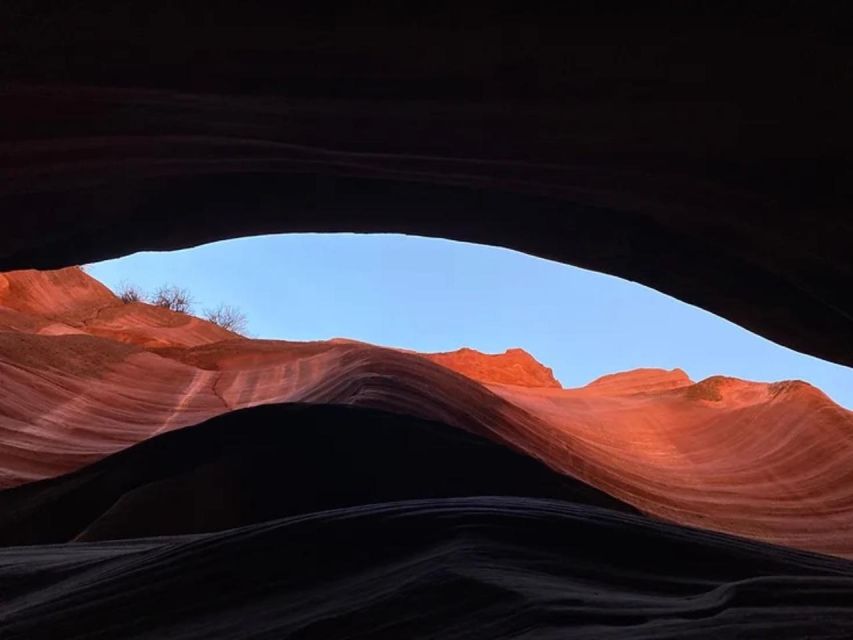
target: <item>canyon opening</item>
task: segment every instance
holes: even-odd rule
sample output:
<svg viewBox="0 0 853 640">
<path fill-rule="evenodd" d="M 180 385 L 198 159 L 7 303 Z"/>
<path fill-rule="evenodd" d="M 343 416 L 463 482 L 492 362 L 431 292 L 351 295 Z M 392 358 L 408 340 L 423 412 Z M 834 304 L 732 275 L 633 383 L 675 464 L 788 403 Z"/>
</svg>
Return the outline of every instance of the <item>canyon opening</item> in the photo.
<svg viewBox="0 0 853 640">
<path fill-rule="evenodd" d="M 853 55 L 843 3 L 681 3 L 611 8 L 604 3 L 415 5 L 222 2 L 35 3 L 4 0 L 0 10 L 0 146 L 0 639 L 560 640 L 564 639 L 853 638 L 853 172 Z"/>
</svg>

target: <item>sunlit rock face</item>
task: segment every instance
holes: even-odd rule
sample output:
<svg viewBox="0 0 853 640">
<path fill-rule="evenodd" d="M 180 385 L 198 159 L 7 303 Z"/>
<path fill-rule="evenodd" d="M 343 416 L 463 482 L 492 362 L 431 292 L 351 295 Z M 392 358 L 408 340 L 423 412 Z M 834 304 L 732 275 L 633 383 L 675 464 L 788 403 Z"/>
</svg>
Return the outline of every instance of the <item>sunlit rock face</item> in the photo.
<svg viewBox="0 0 853 640">
<path fill-rule="evenodd" d="M 111 291 L 77 267 L 53 271 L 29 270 L 0 274 L 0 330 L 8 329 L 40 335 L 84 334 L 108 338 L 114 341 L 148 347 L 191 346 L 236 337 L 236 335 L 213 324 L 192 316 L 143 303 L 124 303 Z"/>
<path fill-rule="evenodd" d="M 550 9 L 456 2 L 449 11 L 423 2 L 389 9 L 379 2 L 329 10 L 314 3 L 118 3 L 0 3 L 0 219 L 0 271 L 82 264 L 147 249 L 164 250 L 252 234 L 313 231 L 397 232 L 501 246 L 630 279 L 716 313 L 782 345 L 853 366 L 853 192 L 849 160 L 853 143 L 853 57 L 842 3 L 710 3 L 700 11 L 685 3 L 618 10 L 603 3 L 554 3 Z M 694 383 L 675 372 L 626 372 L 574 390 L 554 387 L 530 363 L 505 374 L 492 358 L 467 355 L 440 364 L 425 356 L 361 344 L 249 341 L 197 320 L 141 305 L 122 306 L 79 273 L 0 282 L 0 487 L 56 475 L 138 442 L 162 444 L 166 432 L 220 413 L 238 428 L 253 421 L 231 408 L 284 400 L 376 407 L 398 412 L 385 423 L 406 433 L 406 447 L 387 447 L 344 420 L 365 442 L 321 463 L 330 494 L 350 480 L 345 471 L 377 453 L 386 465 L 411 444 L 414 414 L 487 435 L 664 519 L 851 557 L 851 414 L 798 380 L 764 384 L 716 376 Z M 355 508 L 330 512 L 310 502 L 301 515 L 237 530 L 175 538 L 145 515 L 143 494 L 100 505 L 121 520 L 126 512 L 152 525 L 151 539 L 0 549 L 0 636 L 141 638 L 292 637 L 490 638 L 850 638 L 852 563 L 563 501 L 519 500 L 486 493 L 459 500 L 376 502 L 370 489 Z M 184 518 L 220 487 L 235 489 L 234 474 L 186 474 L 175 484 L 153 463 L 144 492 L 156 517 L 185 505 Z M 57 509 L 92 504 L 93 494 L 68 475 L 47 488 L 55 501 L 31 505 L 51 530 Z M 287 405 L 252 409 L 258 421 L 299 432 Z M 121 460 L 110 459 L 114 474 L 83 470 L 104 484 L 127 479 Z M 422 457 L 422 479 L 453 472 Z M 307 475 L 270 485 L 296 496 Z M 220 440 L 214 428 L 193 439 L 191 451 Z M 236 507 L 259 496 L 237 489 L 231 496 Z M 311 405 L 308 409 L 355 413 L 354 407 Z M 503 486 L 522 484 L 517 472 Z"/>
<path fill-rule="evenodd" d="M 545 388 L 561 388 L 551 369 L 541 364 L 527 352 L 519 348 L 511 348 L 500 354 L 485 354 L 470 348 L 463 348 L 456 351 L 446 353 L 424 354 L 429 359 L 479 382 L 515 385 L 524 387 Z"/>
<path fill-rule="evenodd" d="M 671 370 L 644 368 L 625 372 L 606 375 L 599 378 L 586 385 L 585 389 L 591 393 L 598 393 L 616 395 L 669 390 L 691 385 L 692 381 L 684 371 L 678 368 Z"/>
<path fill-rule="evenodd" d="M 647 513 L 677 522 L 853 558 L 853 483 L 846 482 L 853 459 L 853 414 L 837 405 L 816 388 L 799 381 L 760 383 L 719 376 L 694 383 L 680 370 L 643 369 L 605 376 L 581 388 L 563 389 L 548 369 L 519 348 L 491 356 L 469 349 L 443 354 L 418 354 L 346 340 L 302 343 L 242 338 L 205 321 L 141 303 L 125 304 L 78 268 L 50 272 L 16 272 L 0 275 L 0 429 L 4 445 L 0 451 L 0 485 L 7 487 L 64 473 L 155 435 L 243 407 L 284 401 L 364 406 L 437 421 L 486 436 L 533 456 L 555 469 L 585 481 Z"/>
</svg>

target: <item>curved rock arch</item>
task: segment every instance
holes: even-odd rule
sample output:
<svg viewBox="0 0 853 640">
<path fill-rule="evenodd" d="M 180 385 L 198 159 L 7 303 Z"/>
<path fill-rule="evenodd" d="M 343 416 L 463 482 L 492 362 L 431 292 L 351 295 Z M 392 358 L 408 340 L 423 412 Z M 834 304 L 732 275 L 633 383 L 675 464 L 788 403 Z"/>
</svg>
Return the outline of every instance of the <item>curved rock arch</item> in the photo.
<svg viewBox="0 0 853 640">
<path fill-rule="evenodd" d="M 0 207 L 5 232 L 0 236 L 0 269 L 63 266 L 145 249 L 177 248 L 238 235 L 302 231 L 402 232 L 498 245 L 635 280 L 712 311 L 787 346 L 847 365 L 853 364 L 853 280 L 850 161 L 853 51 L 841 37 L 839 16 L 802 15 L 795 3 L 767 14 L 741 8 L 701 14 L 660 15 L 648 9 L 628 15 L 574 8 L 572 16 L 466 9 L 444 14 L 428 8 L 414 18 L 378 10 L 325 14 L 315 8 L 279 8 L 272 14 L 251 4 L 151 10 L 147 3 L 126 2 L 115 8 L 4 9 L 1 63 L 4 81 L 0 91 Z"/>
</svg>

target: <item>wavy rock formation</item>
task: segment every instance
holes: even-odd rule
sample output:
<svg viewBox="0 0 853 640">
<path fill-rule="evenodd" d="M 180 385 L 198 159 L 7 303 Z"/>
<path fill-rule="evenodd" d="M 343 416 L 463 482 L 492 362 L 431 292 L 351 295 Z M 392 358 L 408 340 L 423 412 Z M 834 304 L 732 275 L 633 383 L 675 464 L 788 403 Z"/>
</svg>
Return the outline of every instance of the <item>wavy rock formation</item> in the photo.
<svg viewBox="0 0 853 640">
<path fill-rule="evenodd" d="M 293 404 L 277 404 L 230 412 L 199 425 L 159 435 L 73 473 L 0 492 L 0 545 L 27 545 L 208 532 L 237 527 L 293 515 L 379 502 L 487 495 L 540 497 L 594 505 L 629 513 L 637 511 L 602 492 L 548 468 L 529 457 L 449 425 L 358 407 Z"/>
<path fill-rule="evenodd" d="M 581 478 L 650 514 L 676 522 L 844 556 L 853 555 L 849 532 L 853 526 L 853 485 L 849 469 L 853 453 L 853 412 L 842 409 L 817 389 L 801 382 L 761 383 L 718 377 L 661 391 L 658 385 L 667 372 L 649 378 L 649 387 L 637 386 L 638 375 L 630 372 L 621 386 L 618 375 L 609 377 L 612 393 L 603 393 L 597 383 L 581 389 L 551 390 L 489 387 L 498 395 L 535 416 L 559 434 L 548 448 L 531 451 L 554 468 Z"/>
<path fill-rule="evenodd" d="M 0 451 L 0 478 L 6 487 L 71 471 L 148 438 L 240 408 L 279 402 L 350 405 L 383 410 L 451 425 L 502 442 L 648 513 L 672 521 L 841 556 L 853 556 L 853 482 L 848 482 L 853 454 L 853 413 L 838 406 L 818 390 L 802 382 L 758 383 L 716 376 L 694 384 L 682 371 L 641 370 L 606 376 L 578 389 L 562 389 L 549 371 L 519 349 L 488 356 L 472 350 L 422 355 L 345 340 L 307 343 L 244 339 L 196 318 L 137 303 L 125 305 L 77 268 L 52 273 L 20 272 L 5 274 L 6 291 L 33 290 L 30 294 L 1 297 L 0 302 L 23 328 L 0 331 L 0 424 L 4 445 Z M 51 286 L 63 290 L 66 277 L 77 293 L 52 303 Z"/>
<path fill-rule="evenodd" d="M 606 395 L 621 395 L 659 391 L 683 387 L 694 384 L 688 375 L 681 369 L 666 370 L 642 368 L 630 371 L 606 375 L 598 378 L 587 385 L 584 389 L 590 393 Z"/>
<path fill-rule="evenodd" d="M 218 532 L 178 536 L 155 536 L 122 541 L 0 548 L 0 631 L 9 639 L 92 638 L 313 638 L 502 640 L 512 638 L 563 639 L 770 637 L 792 639 L 845 639 L 853 625 L 853 566 L 851 562 L 675 526 L 631 514 L 564 500 L 506 496 L 438 497 L 363 504 L 325 511 L 309 486 L 303 514 Z M 175 524 L 165 500 L 177 495 L 179 509 L 197 495 L 210 507 L 215 471 L 144 488 L 141 495 L 116 503 L 113 525 L 121 528 L 124 515 L 154 514 L 153 522 L 129 522 L 159 534 Z M 401 495 L 431 486 L 438 475 L 424 463 L 401 470 L 393 448 L 381 472 L 402 473 L 405 484 L 383 490 Z M 218 519 L 198 518 L 206 526 L 235 522 L 229 510 L 259 497 L 250 483 L 230 481 L 221 484 L 230 491 Z M 515 478 L 498 475 L 466 486 L 477 472 L 463 464 L 451 472 L 463 489 L 507 488 Z M 355 478 L 354 496 L 367 487 L 364 467 Z M 93 524 L 96 535 L 111 532 L 108 512 L 105 525 Z M 534 489 L 526 470 L 517 477 L 521 487 Z M 120 465 L 110 466 L 106 480 L 121 478 Z M 74 491 L 74 476 L 52 486 Z M 405 432 L 406 421 L 398 419 L 392 427 Z M 289 492 L 284 501 L 298 500 L 298 492 Z M 186 508 L 177 522 L 192 520 Z M 261 499 L 274 503 L 266 486 Z M 79 488 L 81 494 L 93 488 L 91 481 Z M 348 492 L 345 484 L 331 490 Z"/>
<path fill-rule="evenodd" d="M 716 376 L 694 384 L 678 371 L 639 371 L 605 377 L 581 389 L 561 389 L 548 371 L 520 353 L 420 355 L 344 341 L 302 344 L 245 340 L 198 319 L 139 304 L 126 305 L 78 272 L 3 274 L 0 285 L 0 487 L 46 479 L 0 493 L 1 519 L 10 541 L 95 540 L 0 549 L 0 637 L 20 640 L 147 638 L 558 639 L 566 638 L 853 638 L 853 569 L 848 561 L 665 523 L 655 518 L 590 506 L 604 492 L 657 517 L 843 556 L 853 556 L 851 414 L 800 381 L 764 384 Z M 240 235 L 306 231 L 407 232 L 505 247 L 635 280 L 721 315 L 786 346 L 850 366 L 853 362 L 853 262 L 851 258 L 853 60 L 842 4 L 638 6 L 626 11 L 580 2 L 548 8 L 469 4 L 319 9 L 315 3 L 112 3 L 17 3 L 0 2 L 0 114 L 0 271 L 81 264 L 145 249 L 177 248 Z M 361 467 L 311 415 L 378 436 L 378 442 L 345 441 L 374 465 Z M 456 427 L 516 448 L 502 452 L 462 434 L 444 449 Z M 281 401 L 335 406 L 239 408 Z M 262 451 L 238 434 L 245 426 L 270 448 Z M 294 477 L 268 460 L 276 451 L 293 466 Z M 256 416 L 267 424 L 266 437 L 250 427 Z M 481 490 L 521 495 L 463 496 Z M 152 537 L 102 542 L 144 532 Z M 518 451 L 552 468 L 533 467 Z M 169 432 L 207 420 L 198 430 Z M 484 464 L 482 478 L 465 461 Z"/>
<path fill-rule="evenodd" d="M 850 366 L 853 362 L 853 267 L 849 246 L 853 193 L 850 169 L 853 51 L 843 31 L 843 10 L 832 3 L 787 3 L 774 9 L 717 3 L 698 11 L 686 6 L 635 6 L 626 11 L 575 3 L 511 10 L 483 3 L 405 12 L 376 7 L 318 12 L 313 4 L 175 2 L 152 16 L 136 4 L 113 10 L 45 2 L 19 9 L 0 7 L 0 73 L 0 210 L 4 215 L 0 246 L 0 270 L 88 263 L 137 251 L 181 248 L 230 237 L 301 231 L 397 232 L 502 246 L 637 281 L 714 312 L 784 345 Z M 192 60 L 192 74 L 176 62 Z"/>
<path fill-rule="evenodd" d="M 109 289 L 88 275 L 79 266 L 55 271 L 29 270 L 0 274 L 0 330 L 10 330 L 41 335 L 87 334 L 145 347 L 192 346 L 238 337 L 233 333 L 199 318 L 143 303 L 124 303 Z"/>
</svg>

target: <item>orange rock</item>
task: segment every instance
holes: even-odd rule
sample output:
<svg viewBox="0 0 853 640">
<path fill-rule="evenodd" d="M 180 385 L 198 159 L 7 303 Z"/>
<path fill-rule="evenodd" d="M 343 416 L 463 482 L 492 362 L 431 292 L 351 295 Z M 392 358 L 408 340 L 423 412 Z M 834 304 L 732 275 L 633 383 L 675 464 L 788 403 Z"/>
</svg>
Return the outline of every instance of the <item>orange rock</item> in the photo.
<svg viewBox="0 0 853 640">
<path fill-rule="evenodd" d="M 302 343 L 241 338 L 201 319 L 138 303 L 125 304 L 78 268 L 52 272 L 17 272 L 0 275 L 0 485 L 6 487 L 64 473 L 159 433 L 197 423 L 233 409 L 275 402 L 301 402 L 366 406 L 439 421 L 488 436 L 665 520 L 853 558 L 853 412 L 842 409 L 816 388 L 799 381 L 761 383 L 715 376 L 694 384 L 682 370 L 642 369 L 605 376 L 581 388 L 563 389 L 549 370 L 520 348 L 489 356 L 467 348 L 444 354 L 420 354 L 345 340 Z"/>
<path fill-rule="evenodd" d="M 470 348 L 463 348 L 458 350 L 444 353 L 424 354 L 431 360 L 480 382 L 508 384 L 527 387 L 561 388 L 551 369 L 544 366 L 523 349 L 517 348 L 508 349 L 503 354 L 486 354 Z"/>
</svg>

